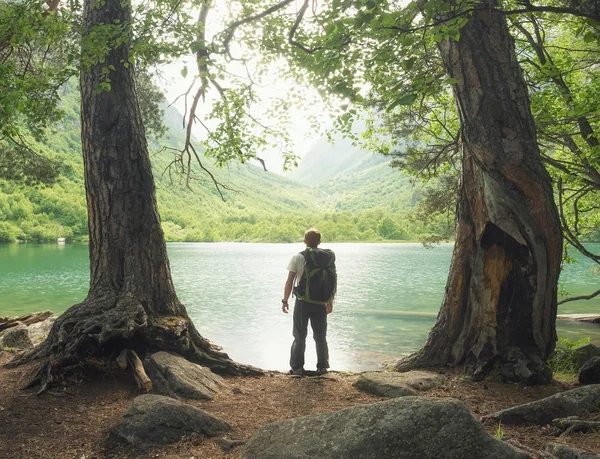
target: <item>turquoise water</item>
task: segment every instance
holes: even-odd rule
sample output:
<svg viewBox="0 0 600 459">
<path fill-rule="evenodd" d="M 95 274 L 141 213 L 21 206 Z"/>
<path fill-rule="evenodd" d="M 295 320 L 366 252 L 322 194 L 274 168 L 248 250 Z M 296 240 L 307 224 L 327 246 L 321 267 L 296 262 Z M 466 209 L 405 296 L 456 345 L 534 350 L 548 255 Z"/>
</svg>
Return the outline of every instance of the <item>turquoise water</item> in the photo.
<svg viewBox="0 0 600 459">
<path fill-rule="evenodd" d="M 339 280 L 338 295 L 333 314 L 329 316 L 329 340 L 332 368 L 340 370 L 357 370 L 377 368 L 381 362 L 412 352 L 424 343 L 441 304 L 452 250 L 451 244 L 428 249 L 419 244 L 348 244 L 326 244 L 336 252 Z M 234 360 L 269 369 L 286 369 L 288 364 L 292 317 L 281 312 L 280 305 L 288 259 L 304 247 L 299 244 L 178 243 L 168 245 L 174 282 L 179 296 L 201 333 L 222 346 Z M 59 313 L 85 298 L 88 285 L 88 250 L 85 244 L 54 245 L 15 244 L 0 246 L 0 316 L 10 316 L 46 309 Z M 573 295 L 596 291 L 600 278 L 593 270 L 593 263 L 583 260 L 580 264 L 568 265 L 561 276 L 561 285 Z M 593 341 L 600 345 L 600 326 L 559 321 L 559 336 L 575 339 L 591 336 Z M 560 307 L 559 313 L 600 312 L 600 297 L 592 300 L 568 303 Z M 314 346 L 309 338 L 307 349 L 307 369 L 315 366 Z M 600 244 L 594 244 L 592 249 L 600 250 Z"/>
</svg>

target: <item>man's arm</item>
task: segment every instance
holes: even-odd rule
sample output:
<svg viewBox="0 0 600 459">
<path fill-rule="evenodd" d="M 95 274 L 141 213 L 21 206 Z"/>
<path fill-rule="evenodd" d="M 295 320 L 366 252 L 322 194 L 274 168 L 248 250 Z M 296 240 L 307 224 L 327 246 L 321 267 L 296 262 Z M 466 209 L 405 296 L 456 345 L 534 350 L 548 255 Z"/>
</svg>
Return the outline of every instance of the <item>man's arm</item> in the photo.
<svg viewBox="0 0 600 459">
<path fill-rule="evenodd" d="M 297 274 L 289 270 L 287 280 L 285 284 L 284 291 L 283 300 L 285 301 L 282 305 L 282 310 L 284 313 L 288 313 L 289 307 L 288 301 L 292 292 L 294 280 Z"/>
<path fill-rule="evenodd" d="M 337 286 L 334 290 L 333 294 L 330 301 L 326 304 L 326 308 L 327 314 L 330 314 L 333 310 L 333 306 L 335 295 L 337 291 Z"/>
</svg>

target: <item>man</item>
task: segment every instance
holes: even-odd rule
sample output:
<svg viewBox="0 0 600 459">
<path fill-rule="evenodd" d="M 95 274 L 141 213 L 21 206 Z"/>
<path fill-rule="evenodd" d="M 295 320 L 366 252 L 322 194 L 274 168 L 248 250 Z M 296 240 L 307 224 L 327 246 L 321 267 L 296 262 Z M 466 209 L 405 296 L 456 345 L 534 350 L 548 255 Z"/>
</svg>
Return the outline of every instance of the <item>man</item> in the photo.
<svg viewBox="0 0 600 459">
<path fill-rule="evenodd" d="M 316 345 L 317 359 L 317 376 L 327 373 L 329 366 L 328 346 L 326 341 L 327 323 L 327 315 L 332 312 L 337 280 L 335 265 L 335 254 L 330 250 L 317 249 L 321 242 L 321 234 L 315 227 L 305 231 L 304 240 L 307 249 L 293 256 L 288 265 L 288 277 L 285 285 L 282 303 L 282 311 L 287 314 L 289 310 L 288 300 L 293 291 L 296 297 L 293 315 L 293 334 L 294 340 L 291 348 L 290 365 L 291 369 L 289 374 L 295 377 L 301 377 L 304 373 L 304 358 L 308 324 L 310 320 Z"/>
</svg>

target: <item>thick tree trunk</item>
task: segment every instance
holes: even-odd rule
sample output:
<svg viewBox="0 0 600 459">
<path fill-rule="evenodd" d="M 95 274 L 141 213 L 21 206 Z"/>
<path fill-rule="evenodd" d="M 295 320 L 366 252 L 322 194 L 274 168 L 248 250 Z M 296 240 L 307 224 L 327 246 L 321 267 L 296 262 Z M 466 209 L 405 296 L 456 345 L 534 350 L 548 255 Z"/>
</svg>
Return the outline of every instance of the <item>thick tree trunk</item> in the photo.
<svg viewBox="0 0 600 459">
<path fill-rule="evenodd" d="M 515 54 L 514 45 L 503 16 L 490 9 L 487 3 L 476 10 L 462 30 L 459 42 L 445 41 L 439 47 L 449 75 L 457 80 L 454 90 L 461 121 L 463 149 L 462 178 L 457 215 L 456 239 L 445 296 L 437 321 L 423 349 L 396 365 L 399 371 L 420 367 L 473 365 L 477 375 L 483 375 L 497 363 L 504 378 L 527 383 L 544 383 L 552 378 L 544 363 L 555 346 L 556 298 L 562 247 L 562 235 L 549 177 L 541 162 L 526 88 Z"/>
<path fill-rule="evenodd" d="M 121 0 L 106 0 L 102 2 L 86 0 L 84 11 L 84 25 L 88 32 L 104 24 L 120 24 L 125 28 L 114 41 L 120 44 L 110 51 L 104 60 L 81 71 L 81 113 L 82 139 L 88 212 L 90 265 L 90 290 L 84 302 L 74 306 L 57 319 L 46 342 L 25 358 L 47 358 L 53 369 L 47 366 L 43 373 L 51 374 L 73 365 L 79 365 L 90 356 L 117 356 L 123 348 L 133 349 L 143 356 L 149 351 L 162 350 L 174 351 L 197 363 L 207 366 L 221 373 L 257 373 L 256 369 L 238 365 L 200 336 L 177 297 L 173 286 L 163 233 L 157 208 L 154 183 L 145 135 L 136 93 L 133 66 L 129 65 L 130 4 Z M 100 86 L 109 76 L 111 90 L 101 90 Z"/>
</svg>

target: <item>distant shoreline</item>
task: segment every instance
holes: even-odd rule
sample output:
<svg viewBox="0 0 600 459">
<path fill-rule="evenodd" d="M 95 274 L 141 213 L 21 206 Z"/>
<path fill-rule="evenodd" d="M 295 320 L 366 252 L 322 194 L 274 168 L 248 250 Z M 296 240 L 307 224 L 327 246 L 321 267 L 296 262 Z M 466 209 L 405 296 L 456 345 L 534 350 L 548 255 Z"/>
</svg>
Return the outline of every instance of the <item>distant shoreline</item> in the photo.
<svg viewBox="0 0 600 459">
<path fill-rule="evenodd" d="M 346 240 L 338 241 L 324 241 L 323 246 L 329 243 L 338 244 L 406 244 L 441 245 L 454 244 L 455 240 L 446 240 L 434 243 L 429 243 L 417 240 L 354 240 L 350 241 Z M 180 244 L 195 243 L 216 244 L 229 243 L 252 244 L 298 244 L 304 242 L 301 240 L 291 242 L 277 241 L 238 241 L 232 240 L 210 241 L 188 241 L 166 240 L 167 245 L 176 243 Z M 0 245 L 52 245 L 89 244 L 89 241 L 76 240 L 68 241 L 64 242 L 48 241 L 26 241 L 4 242 L 0 242 Z"/>
</svg>

